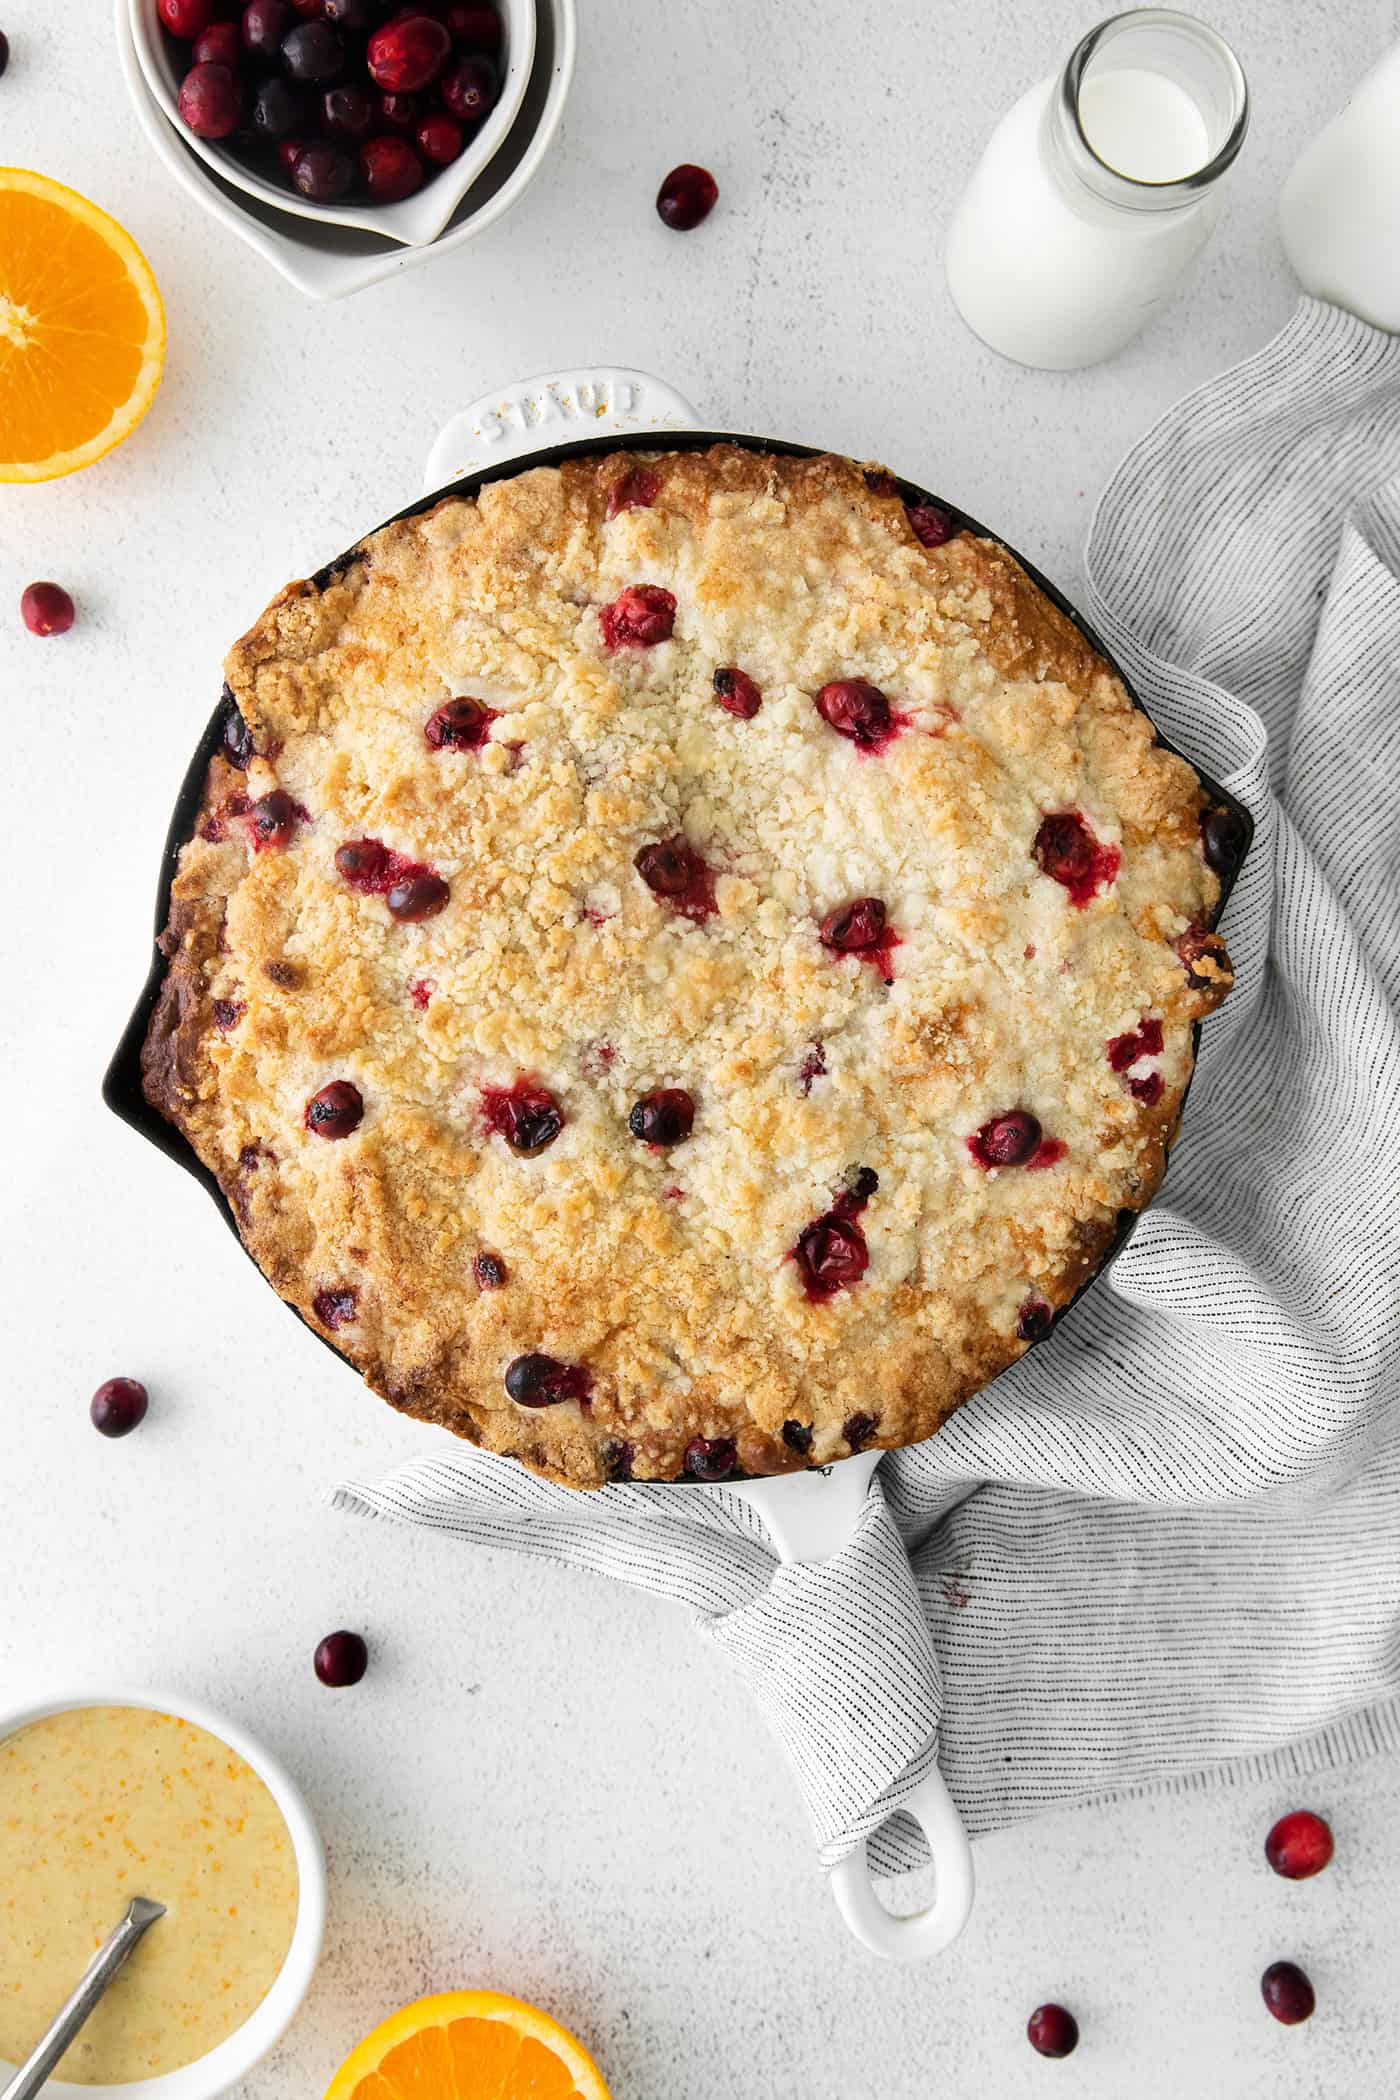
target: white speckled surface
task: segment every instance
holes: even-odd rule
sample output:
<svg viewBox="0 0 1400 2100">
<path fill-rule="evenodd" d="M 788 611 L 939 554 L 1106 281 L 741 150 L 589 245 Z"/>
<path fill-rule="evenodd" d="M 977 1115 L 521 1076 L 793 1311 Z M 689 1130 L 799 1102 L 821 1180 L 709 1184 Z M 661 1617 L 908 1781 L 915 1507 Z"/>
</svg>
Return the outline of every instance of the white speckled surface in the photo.
<svg viewBox="0 0 1400 2100">
<path fill-rule="evenodd" d="M 1094 19 L 1070 1 L 784 0 L 675 8 L 586 0 L 581 68 L 559 148 L 518 210 L 461 254 L 328 310 L 308 306 L 165 185 L 118 94 L 97 9 L 7 0 L 14 61 L 0 88 L 0 157 L 67 179 L 118 212 L 150 253 L 171 309 L 168 377 L 139 437 L 87 477 L 0 495 L 0 670 L 7 776 L 0 1055 L 7 1115 L 0 1257 L 8 1343 L 0 1464 L 7 1486 L 0 1669 L 6 1689 L 57 1676 L 162 1680 L 229 1707 L 281 1749 L 307 1785 L 331 1850 L 334 1912 L 326 1962 L 304 2014 L 245 2100 L 305 2100 L 370 2022 L 419 1990 L 487 1982 L 535 1997 L 580 2029 L 624 2100 L 1082 2095 L 1088 2100 L 1381 2100 L 1400 2060 L 1400 1772 L 1377 1763 L 1307 1786 L 1337 1825 L 1338 1861 L 1311 1886 L 1274 1880 L 1259 1847 L 1289 1788 L 1257 1785 L 1044 1822 L 979 1845 L 980 1906 L 965 1940 L 934 1968 L 882 1970 L 848 1942 L 811 1866 L 795 1794 L 741 1692 L 668 1607 L 575 1575 L 331 1516 L 327 1484 L 429 1448 L 433 1434 L 392 1417 L 277 1306 L 200 1192 L 101 1110 L 96 1084 L 141 975 L 156 859 L 175 785 L 217 689 L 219 653 L 287 576 L 307 571 L 416 492 L 423 453 L 444 414 L 497 381 L 588 358 L 657 369 L 717 419 L 887 458 L 1001 528 L 1074 592 L 1090 503 L 1121 450 L 1178 393 L 1264 340 L 1291 308 L 1272 205 L 1295 151 L 1398 29 L 1391 0 L 1213 0 L 1252 77 L 1257 117 L 1226 223 L 1193 289 L 1120 362 L 1086 375 L 1034 376 L 1000 365 L 960 329 L 940 283 L 939 228 L 997 111 Z M 716 218 L 689 240 L 666 234 L 650 211 L 659 175 L 687 156 L 712 165 L 724 193 Z M 87 1426 L 88 1393 L 115 1371 L 147 1379 L 153 1411 L 137 1437 L 106 1445 Z M 1266 2019 L 1256 1977 L 1278 1955 L 1302 1959 L 1319 1987 L 1315 2021 L 1290 2033 Z M 340 1623 L 367 1630 L 373 1671 L 357 1691 L 325 1693 L 309 1669 L 315 1639 Z M 37 574 L 67 582 L 82 625 L 41 645 L 18 626 L 18 591 Z M 1076 2008 L 1085 2038 L 1070 2064 L 1040 2063 L 1021 2035 L 1029 2007 L 1052 1995 Z"/>
</svg>

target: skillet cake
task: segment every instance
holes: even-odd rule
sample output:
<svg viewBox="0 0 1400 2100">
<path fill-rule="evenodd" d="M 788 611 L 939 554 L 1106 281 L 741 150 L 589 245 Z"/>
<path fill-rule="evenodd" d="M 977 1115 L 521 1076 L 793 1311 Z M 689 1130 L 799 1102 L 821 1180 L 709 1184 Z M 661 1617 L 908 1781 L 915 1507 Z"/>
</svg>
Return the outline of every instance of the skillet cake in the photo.
<svg viewBox="0 0 1400 2100">
<path fill-rule="evenodd" d="M 1242 840 L 1184 760 L 1162 748 L 1116 674 L 1003 549 L 928 506 L 908 507 L 882 470 L 719 445 L 705 451 L 611 454 L 522 472 L 388 525 L 314 580 L 287 587 L 227 657 L 227 722 L 172 889 L 165 981 L 142 1054 L 145 1092 L 219 1180 L 249 1250 L 275 1288 L 396 1407 L 572 1485 L 779 1473 L 924 1438 L 1048 1329 L 1161 1179 L 1202 1020 L 1232 981 L 1212 915 Z"/>
</svg>

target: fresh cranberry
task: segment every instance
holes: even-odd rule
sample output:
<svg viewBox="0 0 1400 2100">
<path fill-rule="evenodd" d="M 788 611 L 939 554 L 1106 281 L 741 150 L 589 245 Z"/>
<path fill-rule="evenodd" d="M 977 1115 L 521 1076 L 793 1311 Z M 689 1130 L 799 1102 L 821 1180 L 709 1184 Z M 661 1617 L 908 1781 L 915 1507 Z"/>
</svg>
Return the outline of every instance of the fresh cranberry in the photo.
<svg viewBox="0 0 1400 2100">
<path fill-rule="evenodd" d="M 1283 2024 L 1292 2025 L 1306 2021 L 1315 2009 L 1315 1994 L 1310 1979 L 1295 1963 L 1280 1960 L 1270 1965 L 1261 1977 L 1261 1990 L 1265 2005 L 1274 2018 Z"/>
<path fill-rule="evenodd" d="M 313 20 L 299 23 L 286 34 L 280 47 L 282 64 L 292 79 L 305 84 L 322 85 L 338 80 L 345 70 L 345 44 L 339 33 L 325 21 Z"/>
<path fill-rule="evenodd" d="M 306 1106 L 304 1120 L 307 1131 L 329 1140 L 339 1140 L 348 1137 L 359 1127 L 363 1116 L 363 1101 L 357 1087 L 351 1082 L 339 1080 L 329 1083 L 310 1098 Z"/>
<path fill-rule="evenodd" d="M 360 150 L 360 166 L 369 195 L 377 202 L 386 203 L 401 201 L 421 188 L 424 178 L 423 165 L 412 145 L 401 137 L 387 133 L 368 140 Z"/>
<path fill-rule="evenodd" d="M 1233 873 L 1242 858 L 1245 848 L 1245 825 L 1235 810 L 1223 807 L 1203 810 L 1200 821 L 1202 852 L 1208 866 L 1221 878 Z"/>
<path fill-rule="evenodd" d="M 360 83 L 351 83 L 325 89 L 321 99 L 322 120 L 327 131 L 338 139 L 358 143 L 368 138 L 375 127 L 378 117 L 377 99 L 367 87 Z"/>
<path fill-rule="evenodd" d="M 793 1251 L 808 1297 L 815 1300 L 830 1297 L 840 1290 L 854 1287 L 868 1267 L 869 1255 L 863 1233 L 857 1223 L 833 1210 L 806 1226 L 800 1234 Z"/>
<path fill-rule="evenodd" d="M 219 12 L 218 0 L 158 0 L 158 15 L 165 29 L 178 38 L 191 42 L 209 27 Z"/>
<path fill-rule="evenodd" d="M 271 76 L 260 83 L 254 93 L 250 119 L 252 131 L 257 138 L 272 143 L 301 131 L 305 124 L 306 110 L 302 92 L 293 84 L 278 76 Z"/>
<path fill-rule="evenodd" d="M 313 1659 L 315 1674 L 322 1684 L 330 1688 L 347 1688 L 356 1684 L 364 1677 L 368 1662 L 367 1644 L 360 1634 L 346 1630 L 339 1630 L 325 1637 L 317 1646 Z"/>
<path fill-rule="evenodd" d="M 426 870 L 395 884 L 386 892 L 387 907 L 392 917 L 403 923 L 417 923 L 438 915 L 449 901 L 450 891 L 446 880 Z"/>
<path fill-rule="evenodd" d="M 622 475 L 610 488 L 606 509 L 606 517 L 610 520 L 630 509 L 651 507 L 655 503 L 661 487 L 660 475 L 648 468 L 638 467 Z"/>
<path fill-rule="evenodd" d="M 1265 1842 L 1266 1859 L 1274 1872 L 1285 1878 L 1296 1880 L 1310 1878 L 1323 1870 L 1332 1859 L 1334 1847 L 1332 1830 L 1324 1819 L 1311 1811 L 1294 1811 L 1285 1815 L 1270 1829 Z"/>
<path fill-rule="evenodd" d="M 752 679 L 740 669 L 731 666 L 716 669 L 713 675 L 713 688 L 721 707 L 738 719 L 751 720 L 760 709 L 762 697 L 760 689 Z"/>
<path fill-rule="evenodd" d="M 285 0 L 248 0 L 242 15 L 242 42 L 248 53 L 258 61 L 273 64 L 280 62 L 282 41 L 292 26 L 291 11 Z"/>
<path fill-rule="evenodd" d="M 540 1153 L 557 1138 L 564 1124 L 564 1115 L 554 1096 L 545 1088 L 522 1078 L 510 1088 L 485 1088 L 482 1094 L 483 1113 L 488 1129 L 504 1138 L 511 1149 L 527 1158 Z"/>
<path fill-rule="evenodd" d="M 473 1266 L 474 1274 L 478 1287 L 484 1290 L 501 1288 L 508 1282 L 508 1269 L 503 1259 L 495 1252 L 483 1251 L 476 1255 Z"/>
<path fill-rule="evenodd" d="M 542 1408 L 573 1400 L 582 1402 L 587 1399 L 592 1387 L 591 1376 L 584 1367 L 563 1363 L 543 1353 L 531 1353 L 515 1358 L 506 1370 L 504 1382 L 508 1397 L 518 1405 L 530 1408 Z"/>
<path fill-rule="evenodd" d="M 381 119 L 390 129 L 406 135 L 414 132 L 420 115 L 420 105 L 417 97 L 406 94 L 382 93 L 379 98 L 379 112 Z"/>
<path fill-rule="evenodd" d="M 1116 846 L 1105 845 L 1096 839 L 1082 815 L 1075 811 L 1046 814 L 1038 829 L 1031 851 L 1044 873 L 1068 890 L 1073 905 L 1082 908 L 1101 890 L 1113 882 L 1119 870 L 1122 855 Z"/>
<path fill-rule="evenodd" d="M 456 43 L 475 50 L 498 50 L 502 40 L 502 23 L 494 7 L 485 5 L 460 4 L 460 0 L 451 0 L 440 9 L 442 20 Z"/>
<path fill-rule="evenodd" d="M 611 1482 L 629 1482 L 633 1476 L 632 1470 L 635 1460 L 635 1448 L 631 1442 L 621 1439 L 608 1439 L 600 1449 L 600 1461 L 607 1480 Z"/>
<path fill-rule="evenodd" d="M 21 615 L 28 630 L 37 636 L 46 637 L 66 633 L 74 624 L 75 612 L 73 600 L 64 588 L 50 581 L 32 583 L 24 590 L 20 603 Z"/>
<path fill-rule="evenodd" d="M 1019 1311 L 1016 1330 L 1018 1337 L 1028 1342 L 1035 1342 L 1043 1339 L 1051 1330 L 1054 1315 L 1051 1306 L 1043 1301 L 1032 1297 L 1025 1301 Z"/>
<path fill-rule="evenodd" d="M 499 88 L 496 72 L 490 61 L 480 57 L 467 57 L 458 61 L 441 79 L 438 89 L 439 97 L 449 113 L 464 123 L 475 123 L 484 118 L 497 103 Z"/>
<path fill-rule="evenodd" d="M 1042 1126 L 1034 1116 L 1024 1111 L 1010 1111 L 990 1120 L 967 1141 L 969 1149 L 980 1165 L 989 1168 L 1025 1165 L 1041 1146 Z"/>
<path fill-rule="evenodd" d="M 632 1136 L 655 1146 L 670 1147 L 682 1142 L 691 1135 L 695 1111 L 692 1096 L 681 1088 L 663 1088 L 639 1099 L 630 1110 L 628 1127 Z"/>
<path fill-rule="evenodd" d="M 321 20 L 324 16 L 324 0 L 289 0 L 293 13 L 302 20 Z"/>
<path fill-rule="evenodd" d="M 229 21 L 215 21 L 195 39 L 191 54 L 194 64 L 217 63 L 236 69 L 244 62 L 244 46 L 239 24 Z"/>
<path fill-rule="evenodd" d="M 215 1026 L 222 1032 L 226 1032 L 236 1026 L 246 1012 L 246 1002 L 217 999 L 212 1003 L 212 1015 Z"/>
<path fill-rule="evenodd" d="M 646 885 L 685 916 L 700 920 L 715 910 L 712 875 L 703 859 L 682 835 L 678 834 L 640 849 L 633 862 Z"/>
<path fill-rule="evenodd" d="M 294 136 L 277 142 L 275 150 L 278 163 L 290 180 L 294 174 L 296 162 L 307 149 L 307 144 L 304 138 Z"/>
<path fill-rule="evenodd" d="M 737 1459 L 736 1440 L 727 1437 L 711 1438 L 696 1437 L 687 1445 L 684 1460 L 685 1472 L 691 1477 L 701 1481 L 715 1482 L 724 1480 L 733 1473 Z"/>
<path fill-rule="evenodd" d="M 380 89 L 391 92 L 415 92 L 428 86 L 443 69 L 451 53 L 451 37 L 442 23 L 423 13 L 410 13 L 386 23 L 370 37 L 366 50 L 366 61 L 370 77 Z"/>
<path fill-rule="evenodd" d="M 1163 1025 L 1160 1019 L 1147 1016 L 1135 1031 L 1110 1039 L 1106 1047 L 1106 1055 L 1111 1068 L 1118 1073 L 1126 1072 L 1140 1058 L 1159 1055 L 1164 1047 Z"/>
<path fill-rule="evenodd" d="M 1065 2058 L 1073 2052 L 1079 2040 L 1079 2030 L 1073 2015 L 1061 2005 L 1049 2003 L 1037 2007 L 1027 2021 L 1027 2037 L 1036 2052 L 1048 2058 Z"/>
<path fill-rule="evenodd" d="M 669 591 L 659 586 L 639 585 L 626 587 L 612 603 L 602 608 L 599 616 L 603 640 L 607 648 L 614 651 L 624 647 L 651 647 L 671 638 L 674 627 L 676 600 Z"/>
<path fill-rule="evenodd" d="M 852 1453 L 861 1450 L 879 1426 L 879 1416 L 858 1412 L 848 1417 L 843 1424 L 842 1433 Z"/>
<path fill-rule="evenodd" d="M 478 699 L 462 696 L 451 699 L 436 709 L 424 726 L 425 739 L 431 749 L 477 750 L 486 742 L 491 724 L 498 717 L 496 712 Z"/>
<path fill-rule="evenodd" d="M 321 11 L 323 18 L 339 29 L 354 33 L 363 32 L 368 28 L 371 14 L 371 0 L 321 0 Z"/>
<path fill-rule="evenodd" d="M 315 202 L 333 202 L 345 195 L 354 182 L 355 165 L 349 154 L 332 145 L 309 145 L 298 154 L 292 166 L 292 183 L 300 194 Z"/>
<path fill-rule="evenodd" d="M 318 1321 L 329 1329 L 336 1330 L 345 1325 L 353 1323 L 357 1317 L 358 1291 L 352 1286 L 318 1290 L 313 1299 L 313 1312 Z"/>
<path fill-rule="evenodd" d="M 436 165 L 448 165 L 461 155 L 464 144 L 464 134 L 460 124 L 447 113 L 435 113 L 423 119 L 417 127 L 416 138 L 419 151 L 425 159 Z"/>
<path fill-rule="evenodd" d="M 836 909 L 822 920 L 820 932 L 821 944 L 836 953 L 857 953 L 878 947 L 884 938 L 886 927 L 886 907 L 879 897 L 862 897 Z"/>
<path fill-rule="evenodd" d="M 249 813 L 249 820 L 255 850 L 285 846 L 292 839 L 298 816 L 297 806 L 286 792 L 280 789 L 273 789 L 254 802 Z"/>
<path fill-rule="evenodd" d="M 935 548 L 946 543 L 955 536 L 956 529 L 952 520 L 944 510 L 932 505 L 905 506 L 908 522 L 916 538 L 927 548 Z"/>
<path fill-rule="evenodd" d="M 90 1418 L 95 1428 L 108 1439 L 122 1437 L 133 1431 L 145 1417 L 148 1406 L 148 1393 L 143 1383 L 132 1378 L 118 1377 L 106 1381 L 98 1387 L 90 1403 Z"/>
<path fill-rule="evenodd" d="M 891 710 L 887 698 L 879 688 L 866 680 L 852 679 L 828 683 L 817 693 L 815 705 L 822 717 L 837 733 L 863 748 L 877 750 L 889 740 L 893 727 Z"/>
<path fill-rule="evenodd" d="M 783 1440 L 794 1452 L 804 1456 L 810 1453 L 813 1437 L 813 1426 L 790 1419 L 784 1421 L 781 1432 Z"/>
<path fill-rule="evenodd" d="M 206 64 L 192 66 L 183 79 L 176 103 L 182 120 L 196 136 L 218 139 L 231 135 L 242 122 L 244 103 L 243 85 L 233 70 L 225 65 Z"/>
<path fill-rule="evenodd" d="M 718 199 L 718 186 L 709 171 L 695 164 L 679 164 L 664 178 L 656 197 L 656 209 L 663 222 L 672 230 L 683 231 L 693 230 L 707 218 Z"/>
</svg>

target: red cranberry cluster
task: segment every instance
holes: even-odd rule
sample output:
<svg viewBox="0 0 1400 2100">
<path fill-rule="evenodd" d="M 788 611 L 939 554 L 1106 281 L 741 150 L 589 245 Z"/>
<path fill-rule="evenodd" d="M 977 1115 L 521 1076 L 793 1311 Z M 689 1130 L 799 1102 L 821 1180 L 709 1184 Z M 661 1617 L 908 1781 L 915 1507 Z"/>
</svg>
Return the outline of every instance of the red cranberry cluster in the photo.
<svg viewBox="0 0 1400 2100">
<path fill-rule="evenodd" d="M 432 0 L 396 7 L 391 0 L 245 0 L 157 0 L 160 20 L 178 47 L 184 71 L 177 104 L 183 121 L 199 137 L 226 141 L 260 172 L 316 203 L 331 203 L 355 194 L 384 205 L 409 197 L 443 166 L 457 159 L 498 98 L 502 23 L 494 5 Z"/>
</svg>

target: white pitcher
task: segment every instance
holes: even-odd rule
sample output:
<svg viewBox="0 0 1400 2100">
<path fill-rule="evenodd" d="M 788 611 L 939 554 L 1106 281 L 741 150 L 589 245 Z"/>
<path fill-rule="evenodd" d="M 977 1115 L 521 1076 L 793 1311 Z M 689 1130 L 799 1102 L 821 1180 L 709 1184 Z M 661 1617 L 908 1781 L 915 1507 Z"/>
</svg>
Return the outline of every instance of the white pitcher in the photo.
<svg viewBox="0 0 1400 2100">
<path fill-rule="evenodd" d="M 1362 81 L 1347 104 L 1303 153 L 1285 184 L 1280 201 L 1280 229 L 1289 260 L 1306 290 L 1385 330 L 1400 332 L 1400 48 L 1397 44 Z"/>
</svg>

